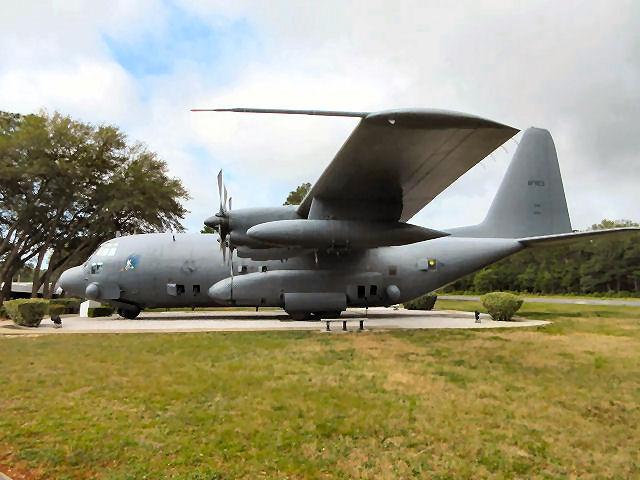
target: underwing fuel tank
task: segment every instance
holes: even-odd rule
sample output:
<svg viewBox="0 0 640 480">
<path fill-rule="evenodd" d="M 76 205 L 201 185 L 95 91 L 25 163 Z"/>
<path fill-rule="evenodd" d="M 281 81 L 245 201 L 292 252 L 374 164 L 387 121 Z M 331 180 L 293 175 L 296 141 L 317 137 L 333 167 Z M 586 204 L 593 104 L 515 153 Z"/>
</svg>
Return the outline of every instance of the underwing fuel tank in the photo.
<svg viewBox="0 0 640 480">
<path fill-rule="evenodd" d="M 328 220 L 299 219 L 295 220 L 283 220 L 268 222 L 256 225 L 247 230 L 247 235 L 256 240 L 276 245 L 291 246 L 320 249 L 329 248 L 372 248 L 386 246 L 404 245 L 447 236 L 447 233 L 401 222 L 382 222 L 339 220 Z"/>
<path fill-rule="evenodd" d="M 383 284 L 383 275 L 377 272 L 363 272 L 346 275 L 328 270 L 306 270 L 302 271 L 288 270 L 274 270 L 274 271 L 250 273 L 227 278 L 218 282 L 209 288 L 208 295 L 220 305 L 286 307 L 287 297 L 290 303 L 297 303 L 304 299 L 305 308 L 312 312 L 314 308 L 321 310 L 327 310 L 327 293 L 332 293 L 331 299 L 343 298 L 342 302 L 336 302 L 336 309 L 345 302 L 353 304 L 358 302 L 356 292 L 350 292 L 350 285 L 369 285 L 374 284 L 380 286 L 378 295 L 386 295 Z M 302 297 L 291 296 L 292 293 L 313 294 Z M 317 294 L 318 305 L 314 307 L 312 296 Z M 386 297 L 376 297 L 376 301 L 385 303 Z"/>
</svg>

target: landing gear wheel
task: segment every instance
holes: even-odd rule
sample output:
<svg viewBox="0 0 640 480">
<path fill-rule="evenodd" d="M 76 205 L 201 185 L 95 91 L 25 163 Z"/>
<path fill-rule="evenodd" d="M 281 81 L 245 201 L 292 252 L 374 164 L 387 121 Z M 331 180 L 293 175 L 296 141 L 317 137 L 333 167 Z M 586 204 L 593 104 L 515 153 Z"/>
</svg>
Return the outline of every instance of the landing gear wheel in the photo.
<svg viewBox="0 0 640 480">
<path fill-rule="evenodd" d="M 135 319 L 139 314 L 141 310 L 139 307 L 132 305 L 131 307 L 125 308 L 120 308 L 116 311 L 122 317 L 128 319 Z"/>
</svg>

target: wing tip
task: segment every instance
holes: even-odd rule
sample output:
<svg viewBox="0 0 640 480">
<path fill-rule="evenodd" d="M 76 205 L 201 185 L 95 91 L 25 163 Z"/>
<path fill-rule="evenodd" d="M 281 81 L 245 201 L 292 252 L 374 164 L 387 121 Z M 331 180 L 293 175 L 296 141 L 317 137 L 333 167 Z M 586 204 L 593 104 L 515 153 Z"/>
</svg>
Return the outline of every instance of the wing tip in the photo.
<svg viewBox="0 0 640 480">
<path fill-rule="evenodd" d="M 519 129 L 475 115 L 454 111 L 438 109 L 406 108 L 402 109 L 385 110 L 370 113 L 363 120 L 374 124 L 412 128 L 494 128 L 511 131 L 512 136 L 519 132 Z"/>
</svg>

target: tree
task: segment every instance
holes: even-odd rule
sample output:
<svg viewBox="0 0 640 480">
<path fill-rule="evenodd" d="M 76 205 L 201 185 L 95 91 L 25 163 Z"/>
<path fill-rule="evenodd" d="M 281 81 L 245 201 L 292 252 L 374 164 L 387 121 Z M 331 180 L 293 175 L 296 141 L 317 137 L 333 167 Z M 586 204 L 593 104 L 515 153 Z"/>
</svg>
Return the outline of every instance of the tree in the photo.
<svg viewBox="0 0 640 480">
<path fill-rule="evenodd" d="M 482 270 L 475 275 L 473 285 L 475 291 L 483 293 L 490 292 L 499 288 L 499 277 L 493 269 L 489 268 Z"/>
<path fill-rule="evenodd" d="M 115 127 L 106 125 L 96 126 L 76 121 L 59 113 L 21 116 L 0 113 L 0 280 L 5 282 L 4 295 L 0 295 L 0 301 L 7 296 L 13 275 L 28 262 L 34 260 L 34 293 L 45 283 L 45 294 L 50 293 L 60 273 L 68 267 L 79 263 L 101 243 L 117 234 L 141 233 L 171 229 L 184 230 L 180 222 L 186 211 L 180 202 L 189 196 L 179 180 L 168 177 L 166 163 L 139 143 L 128 144 L 125 134 Z M 43 273 L 41 267 L 46 255 L 50 257 L 47 270 Z"/>
<path fill-rule="evenodd" d="M 283 205 L 298 205 L 302 203 L 302 201 L 307 194 L 311 188 L 311 184 L 307 182 L 301 184 L 294 190 L 290 192 L 285 201 Z"/>
<path fill-rule="evenodd" d="M 620 293 L 640 295 L 640 243 L 636 234 L 627 238 L 621 237 L 605 239 L 584 240 L 569 246 L 562 246 L 537 250 L 525 250 L 474 274 L 452 283 L 447 289 L 458 290 L 467 290 L 471 288 L 478 292 L 486 291 L 488 287 L 529 292 L 550 293 Z M 637 226 L 638 224 L 629 220 L 605 220 L 592 226 L 590 230 Z"/>
</svg>

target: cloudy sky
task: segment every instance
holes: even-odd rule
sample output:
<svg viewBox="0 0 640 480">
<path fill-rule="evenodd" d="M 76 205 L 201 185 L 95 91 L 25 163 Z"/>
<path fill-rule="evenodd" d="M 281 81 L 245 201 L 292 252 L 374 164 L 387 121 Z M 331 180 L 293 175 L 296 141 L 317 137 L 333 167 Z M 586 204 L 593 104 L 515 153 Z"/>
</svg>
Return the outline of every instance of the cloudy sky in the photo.
<svg viewBox="0 0 640 480">
<path fill-rule="evenodd" d="M 0 110 L 28 113 L 42 109 L 57 110 L 94 123 L 112 122 L 125 130 L 132 140 L 142 141 L 169 163 L 171 174 L 181 178 L 192 195 L 185 224 L 191 232 L 199 230 L 203 219 L 217 209 L 216 173 L 223 167 L 235 207 L 279 205 L 294 186 L 317 178 L 356 124 L 358 119 L 237 114 L 189 113 L 191 107 L 243 106 L 367 111 L 403 107 L 433 107 L 472 113 L 523 129 L 531 125 L 550 129 L 557 145 L 573 226 L 581 229 L 606 217 L 640 219 L 640 1 L 550 2 L 306 1 L 108 0 L 15 1 L 0 0 Z M 483 218 L 516 144 L 510 141 L 459 180 L 414 218 L 415 223 L 435 228 L 476 223 Z"/>
</svg>

